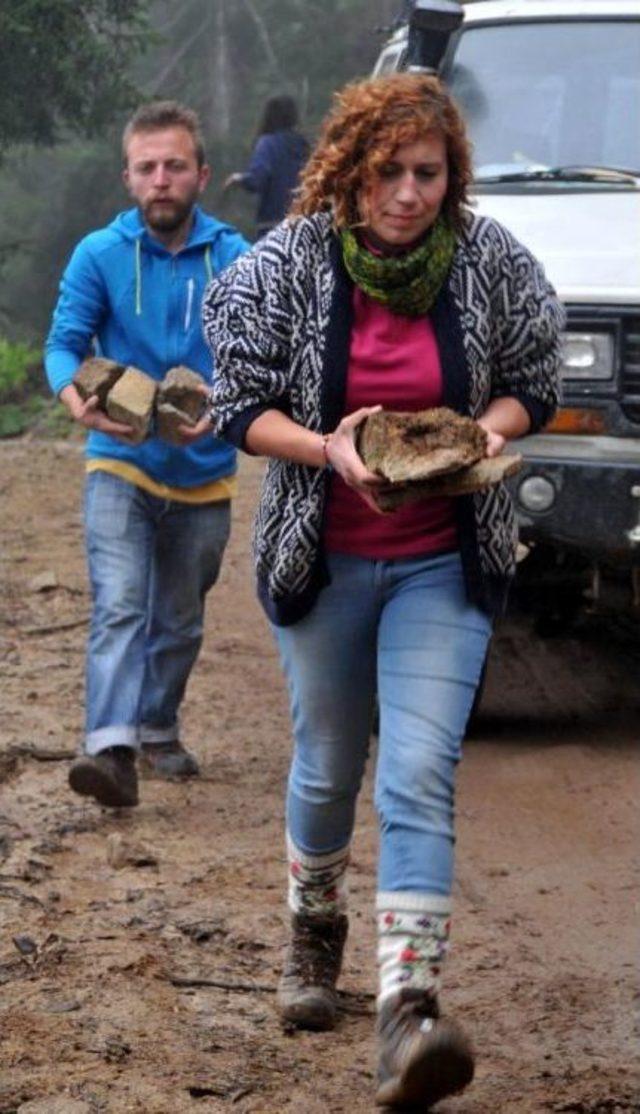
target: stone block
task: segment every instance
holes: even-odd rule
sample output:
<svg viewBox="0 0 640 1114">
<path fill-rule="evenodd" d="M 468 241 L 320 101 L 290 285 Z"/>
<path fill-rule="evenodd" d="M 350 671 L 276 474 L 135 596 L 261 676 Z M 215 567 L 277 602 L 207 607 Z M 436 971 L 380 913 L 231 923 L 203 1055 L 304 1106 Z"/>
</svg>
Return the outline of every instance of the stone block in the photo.
<svg viewBox="0 0 640 1114">
<path fill-rule="evenodd" d="M 483 459 L 471 465 L 453 472 L 437 475 L 428 480 L 403 484 L 391 485 L 378 494 L 374 493 L 377 504 L 383 510 L 387 511 L 435 496 L 454 496 L 473 493 L 490 487 L 517 473 L 521 469 L 523 457 L 519 454 L 503 454 L 496 457 Z"/>
<path fill-rule="evenodd" d="M 474 463 L 482 458 L 486 452 L 487 434 L 474 420 L 459 415 L 444 406 L 415 412 L 381 411 L 370 416 L 361 424 L 358 441 L 358 450 L 366 466 L 392 484 L 423 481 L 432 476 L 452 472 Z"/>
<path fill-rule="evenodd" d="M 148 434 L 153 414 L 158 383 L 145 373 L 134 367 L 127 367 L 108 394 L 106 408 L 107 414 L 112 420 L 132 426 L 133 433 L 129 439 L 132 444 L 142 443 Z"/>
<path fill-rule="evenodd" d="M 125 366 L 112 360 L 99 357 L 90 357 L 81 364 L 74 375 L 73 382 L 81 398 L 85 401 L 96 394 L 99 401 L 99 408 L 104 411 L 106 407 L 107 396 L 109 392 L 124 372 Z"/>
<path fill-rule="evenodd" d="M 486 457 L 487 433 L 472 419 L 461 416 L 443 406 L 412 413 L 384 411 L 369 416 L 359 429 L 358 450 L 367 467 L 387 481 L 385 488 L 372 492 L 381 509 L 390 510 L 434 496 L 456 496 L 483 490 L 518 472 L 523 458 L 516 454 L 502 454 L 490 459 Z"/>
<path fill-rule="evenodd" d="M 194 426 L 204 414 L 206 407 L 206 396 L 200 391 L 205 382 L 200 375 L 183 366 L 177 366 L 168 371 L 158 389 L 156 404 L 156 426 L 158 435 L 165 441 L 179 446 L 184 444 L 178 428 L 182 425 Z"/>
</svg>

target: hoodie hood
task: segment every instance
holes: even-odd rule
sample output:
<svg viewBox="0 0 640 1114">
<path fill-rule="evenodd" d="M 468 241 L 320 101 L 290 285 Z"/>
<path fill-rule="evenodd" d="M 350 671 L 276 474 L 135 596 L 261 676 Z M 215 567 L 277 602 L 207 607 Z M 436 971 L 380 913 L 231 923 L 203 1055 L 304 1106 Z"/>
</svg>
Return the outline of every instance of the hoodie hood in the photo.
<svg viewBox="0 0 640 1114">
<path fill-rule="evenodd" d="M 212 246 L 220 239 L 230 234 L 237 239 L 238 233 L 233 227 L 204 212 L 199 206 L 195 206 L 192 225 L 186 242 L 181 251 L 208 245 Z M 156 250 L 163 253 L 168 251 L 163 244 L 149 232 L 142 218 L 139 208 L 135 207 L 119 213 L 107 227 L 128 241 L 141 240 L 147 250 Z"/>
</svg>

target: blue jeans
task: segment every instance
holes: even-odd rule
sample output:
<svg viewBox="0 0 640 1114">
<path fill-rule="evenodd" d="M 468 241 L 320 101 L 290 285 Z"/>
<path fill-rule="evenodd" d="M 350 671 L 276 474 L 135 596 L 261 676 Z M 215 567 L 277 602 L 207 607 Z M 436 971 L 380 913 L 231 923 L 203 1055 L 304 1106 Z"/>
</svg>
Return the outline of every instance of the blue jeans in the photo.
<svg viewBox="0 0 640 1114">
<path fill-rule="evenodd" d="M 452 885 L 454 830 L 454 779 L 465 729 L 491 635 L 491 619 L 467 600 L 459 554 L 393 561 L 376 561 L 332 553 L 329 557 L 331 584 L 322 590 L 311 613 L 292 627 L 274 629 L 289 687 L 295 748 L 288 782 L 287 827 L 297 849 L 315 856 L 346 847 L 353 831 L 356 801 L 366 763 L 376 690 L 380 717 L 375 799 L 380 825 L 379 890 L 449 894 Z"/>
<path fill-rule="evenodd" d="M 191 670 L 202 643 L 205 594 L 216 581 L 230 528 L 230 506 L 228 501 L 194 505 L 159 498 L 107 472 L 98 471 L 88 474 L 85 492 L 85 533 L 93 606 L 87 654 L 86 687 L 86 752 L 93 755 L 113 745 L 137 746 L 142 742 L 170 742 L 178 738 L 178 711 Z"/>
</svg>

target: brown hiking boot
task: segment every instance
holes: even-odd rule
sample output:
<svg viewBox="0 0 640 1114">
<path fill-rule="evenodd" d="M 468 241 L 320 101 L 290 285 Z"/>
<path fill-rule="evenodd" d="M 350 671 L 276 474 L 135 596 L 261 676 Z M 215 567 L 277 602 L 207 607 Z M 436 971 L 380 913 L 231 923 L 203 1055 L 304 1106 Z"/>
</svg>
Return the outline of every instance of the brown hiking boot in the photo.
<svg viewBox="0 0 640 1114">
<path fill-rule="evenodd" d="M 80 795 L 94 797 L 99 804 L 111 807 L 132 807 L 138 804 L 138 786 L 135 759 L 135 752 L 132 747 L 120 746 L 105 749 L 95 756 L 83 755 L 74 761 L 69 770 L 68 779 L 70 787 Z"/>
<path fill-rule="evenodd" d="M 172 779 L 182 779 L 200 776 L 200 770 L 197 762 L 193 755 L 185 749 L 178 740 L 165 743 L 142 743 L 141 754 L 143 765 L 157 777 Z"/>
<path fill-rule="evenodd" d="M 383 1002 L 378 1019 L 379 1053 L 377 1104 L 395 1109 L 427 1109 L 443 1098 L 461 1090 L 471 1082 L 474 1072 L 474 1059 L 470 1043 L 460 1027 L 454 1022 L 440 1016 L 436 997 L 422 989 L 404 988 L 397 994 Z"/>
<path fill-rule="evenodd" d="M 343 914 L 330 919 L 312 918 L 299 913 L 292 916 L 292 933 L 285 959 L 284 969 L 278 987 L 277 1002 L 282 1019 L 299 1028 L 315 1030 L 328 1030 L 334 1028 L 337 1010 L 336 984 L 341 968 L 343 951 L 348 929 L 348 918 Z"/>
</svg>

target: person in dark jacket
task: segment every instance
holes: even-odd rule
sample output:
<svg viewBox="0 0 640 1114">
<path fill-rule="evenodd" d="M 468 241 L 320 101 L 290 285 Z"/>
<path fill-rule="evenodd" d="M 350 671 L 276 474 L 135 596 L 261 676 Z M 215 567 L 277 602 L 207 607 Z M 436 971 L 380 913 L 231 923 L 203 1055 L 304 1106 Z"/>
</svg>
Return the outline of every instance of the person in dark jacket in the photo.
<svg viewBox="0 0 640 1114">
<path fill-rule="evenodd" d="M 287 95 L 278 95 L 267 100 L 249 164 L 246 171 L 231 174 L 224 183 L 224 190 L 237 185 L 259 196 L 256 217 L 256 234 L 259 239 L 283 219 L 289 207 L 300 172 L 308 156 L 309 146 L 305 137 L 296 130 L 298 115 L 296 104 L 293 98 Z"/>
</svg>

